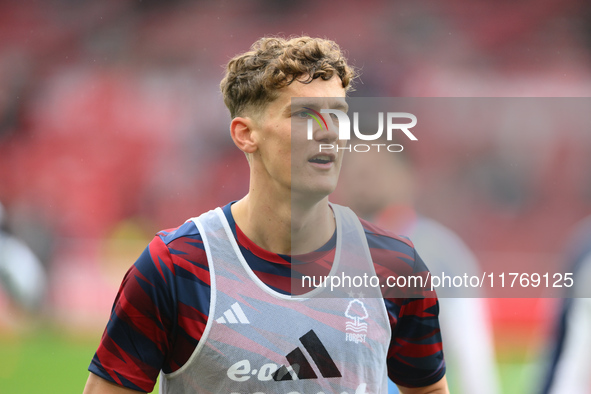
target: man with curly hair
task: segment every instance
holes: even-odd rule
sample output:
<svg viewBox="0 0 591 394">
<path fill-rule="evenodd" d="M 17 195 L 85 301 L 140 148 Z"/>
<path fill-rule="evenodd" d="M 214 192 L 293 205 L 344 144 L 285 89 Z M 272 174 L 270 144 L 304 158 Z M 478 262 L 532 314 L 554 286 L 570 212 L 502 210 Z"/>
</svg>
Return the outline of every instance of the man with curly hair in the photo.
<svg viewBox="0 0 591 394">
<path fill-rule="evenodd" d="M 232 117 L 230 129 L 234 143 L 246 154 L 250 168 L 250 187 L 246 197 L 191 219 L 178 228 L 159 232 L 125 277 L 98 349 L 92 361 L 85 393 L 127 393 L 152 390 L 159 374 L 162 393 L 386 393 L 388 376 L 398 384 L 403 394 L 448 393 L 437 315 L 437 298 L 391 298 L 351 292 L 339 297 L 329 296 L 327 287 L 294 288 L 291 276 L 310 267 L 327 276 L 347 275 L 356 270 L 378 275 L 403 269 L 424 273 L 426 268 L 410 242 L 359 220 L 349 209 L 328 203 L 328 196 L 337 185 L 343 151 L 319 152 L 319 144 L 338 144 L 336 119 L 328 117 L 326 127 L 315 127 L 310 141 L 304 133 L 292 132 L 292 127 L 307 122 L 310 113 L 323 108 L 347 110 L 346 93 L 355 74 L 333 41 L 299 36 L 291 39 L 261 38 L 249 51 L 230 60 L 221 89 Z M 303 103 L 292 105 L 292 98 L 302 98 Z"/>
</svg>

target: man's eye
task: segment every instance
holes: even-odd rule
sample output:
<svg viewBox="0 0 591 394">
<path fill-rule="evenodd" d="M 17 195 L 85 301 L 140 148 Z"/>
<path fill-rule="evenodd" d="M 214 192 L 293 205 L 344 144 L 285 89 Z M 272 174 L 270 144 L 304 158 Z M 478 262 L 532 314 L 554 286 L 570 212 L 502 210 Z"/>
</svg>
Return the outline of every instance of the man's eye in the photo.
<svg viewBox="0 0 591 394">
<path fill-rule="evenodd" d="M 299 118 L 305 119 L 310 117 L 310 113 L 305 111 L 302 111 L 295 114 L 295 116 Z"/>
</svg>

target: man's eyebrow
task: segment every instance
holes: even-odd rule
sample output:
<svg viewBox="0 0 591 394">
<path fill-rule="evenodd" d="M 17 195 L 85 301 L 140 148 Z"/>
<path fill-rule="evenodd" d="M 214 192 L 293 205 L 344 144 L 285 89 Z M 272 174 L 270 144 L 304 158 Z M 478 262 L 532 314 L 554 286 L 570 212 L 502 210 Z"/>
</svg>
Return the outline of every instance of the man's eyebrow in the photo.
<svg viewBox="0 0 591 394">
<path fill-rule="evenodd" d="M 347 112 L 349 108 L 349 106 L 347 102 L 343 100 L 341 100 L 331 103 L 330 108 L 340 110 L 344 112 Z"/>
<path fill-rule="evenodd" d="M 301 102 L 293 103 L 286 108 L 284 112 L 285 115 L 289 115 L 293 111 L 297 111 L 306 108 L 306 107 L 314 109 L 318 111 L 322 109 L 334 109 L 342 111 L 347 113 L 349 106 L 347 102 L 343 100 L 339 100 L 331 102 L 328 106 L 325 105 L 319 106 L 317 102 Z"/>
</svg>

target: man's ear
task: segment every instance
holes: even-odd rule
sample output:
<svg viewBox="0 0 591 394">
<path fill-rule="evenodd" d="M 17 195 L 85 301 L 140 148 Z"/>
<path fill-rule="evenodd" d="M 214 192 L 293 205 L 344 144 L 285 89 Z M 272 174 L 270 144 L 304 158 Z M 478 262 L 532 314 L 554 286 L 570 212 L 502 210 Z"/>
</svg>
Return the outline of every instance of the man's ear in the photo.
<svg viewBox="0 0 591 394">
<path fill-rule="evenodd" d="M 253 153 L 257 150 L 256 140 L 253 131 L 255 127 L 255 123 L 251 118 L 245 117 L 237 117 L 232 120 L 230 127 L 231 135 L 234 142 L 237 147 L 245 153 Z"/>
</svg>

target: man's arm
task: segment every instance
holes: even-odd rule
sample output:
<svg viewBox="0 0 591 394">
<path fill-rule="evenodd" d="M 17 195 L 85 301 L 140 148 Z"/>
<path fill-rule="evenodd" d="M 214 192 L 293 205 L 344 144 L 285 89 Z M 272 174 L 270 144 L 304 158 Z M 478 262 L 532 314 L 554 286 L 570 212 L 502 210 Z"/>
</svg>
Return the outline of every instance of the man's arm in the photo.
<svg viewBox="0 0 591 394">
<path fill-rule="evenodd" d="M 102 378 L 92 373 L 90 373 L 84 389 L 83 394 L 137 394 L 138 391 L 127 388 L 117 385 Z"/>
<path fill-rule="evenodd" d="M 409 388 L 402 386 L 398 386 L 400 393 L 405 394 L 449 394 L 449 391 L 445 375 L 443 378 L 436 383 L 428 386 L 417 388 Z"/>
<path fill-rule="evenodd" d="M 170 348 L 169 337 L 176 322 L 174 318 L 176 303 L 167 285 L 175 280 L 173 271 L 164 270 L 162 275 L 153 259 L 167 267 L 172 266 L 167 246 L 157 235 L 125 275 L 115 300 L 107 325 L 95 354 L 89 367 L 89 371 L 96 376 L 120 386 L 139 391 L 151 392 L 162 368 L 166 366 L 165 361 Z M 98 382 L 89 378 L 89 382 Z"/>
</svg>

